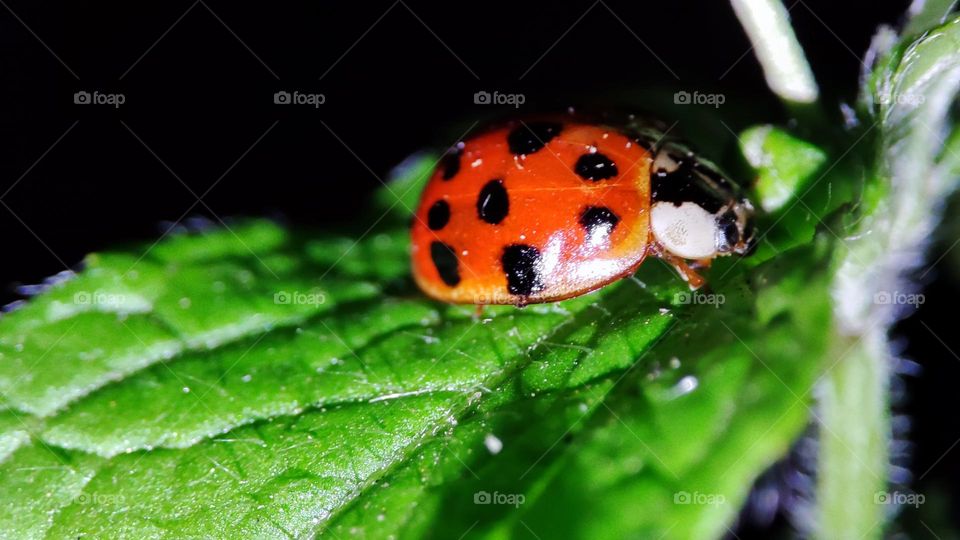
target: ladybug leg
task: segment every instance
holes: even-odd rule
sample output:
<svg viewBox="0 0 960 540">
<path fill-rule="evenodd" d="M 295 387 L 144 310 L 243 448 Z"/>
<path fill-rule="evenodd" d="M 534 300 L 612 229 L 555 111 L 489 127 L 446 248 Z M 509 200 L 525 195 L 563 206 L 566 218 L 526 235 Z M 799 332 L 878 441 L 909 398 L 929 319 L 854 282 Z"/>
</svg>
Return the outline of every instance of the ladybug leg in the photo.
<svg viewBox="0 0 960 540">
<path fill-rule="evenodd" d="M 694 269 L 702 269 L 700 268 L 708 269 L 710 268 L 713 260 L 712 258 L 706 258 L 704 259 L 698 259 L 691 262 L 689 266 Z"/>
<path fill-rule="evenodd" d="M 707 281 L 693 269 L 698 266 L 699 261 L 694 262 L 691 266 L 683 259 L 664 251 L 658 256 L 666 262 L 675 268 L 682 279 L 687 282 L 692 290 L 696 290 L 702 287 Z"/>
<path fill-rule="evenodd" d="M 484 313 L 484 304 L 478 304 L 476 305 L 475 318 L 477 318 L 478 319 L 482 317 Z"/>
<path fill-rule="evenodd" d="M 708 268 L 713 259 L 703 259 L 697 260 L 688 265 L 686 260 L 671 253 L 665 249 L 656 241 L 651 232 L 648 254 L 659 258 L 675 268 L 682 279 L 690 286 L 691 290 L 696 290 L 706 284 L 706 280 L 696 272 L 695 268 Z"/>
</svg>

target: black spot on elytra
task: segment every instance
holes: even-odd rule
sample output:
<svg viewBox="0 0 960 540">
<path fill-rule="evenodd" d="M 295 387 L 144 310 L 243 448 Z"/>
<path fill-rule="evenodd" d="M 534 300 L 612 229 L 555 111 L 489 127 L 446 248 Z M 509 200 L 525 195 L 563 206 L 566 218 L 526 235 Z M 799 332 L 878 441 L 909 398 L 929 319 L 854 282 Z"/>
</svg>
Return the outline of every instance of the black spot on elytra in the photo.
<svg viewBox="0 0 960 540">
<path fill-rule="evenodd" d="M 612 178 L 618 176 L 618 170 L 616 165 L 610 158 L 603 154 L 598 152 L 583 154 L 577 161 L 574 167 L 575 173 L 585 180 L 596 181 Z"/>
<path fill-rule="evenodd" d="M 542 277 L 540 271 L 541 258 L 539 250 L 532 246 L 521 244 L 516 244 L 505 247 L 501 259 L 502 266 L 507 278 L 507 289 L 511 294 L 527 296 L 543 289 Z"/>
<path fill-rule="evenodd" d="M 488 182 L 482 189 L 477 200 L 477 209 L 479 217 L 484 221 L 491 224 L 498 224 L 506 217 L 509 211 L 509 200 L 507 192 L 503 185 L 502 180 L 495 179 Z"/>
<path fill-rule="evenodd" d="M 591 206 L 584 209 L 580 217 L 579 222 L 586 230 L 591 237 L 597 230 L 605 229 L 607 236 L 611 233 L 620 221 L 619 217 L 609 209 L 605 207 Z"/>
<path fill-rule="evenodd" d="M 440 277 L 445 284 L 452 287 L 456 286 L 461 281 L 458 265 L 458 261 L 454 249 L 448 245 L 438 241 L 431 242 L 431 257 Z"/>
<path fill-rule="evenodd" d="M 541 149 L 562 130 L 562 125 L 554 122 L 539 121 L 526 124 L 522 124 L 513 129 L 508 135 L 507 139 L 510 152 L 519 155 L 528 155 L 536 152 Z"/>
<path fill-rule="evenodd" d="M 437 200 L 430 208 L 428 212 L 428 218 L 427 222 L 428 226 L 431 230 L 440 230 L 449 222 L 450 216 L 450 208 L 448 203 L 443 200 Z"/>
<path fill-rule="evenodd" d="M 458 173 L 460 169 L 461 155 L 463 151 L 459 146 L 457 146 L 450 149 L 440 160 L 440 166 L 442 171 L 442 180 L 450 180 Z"/>
</svg>

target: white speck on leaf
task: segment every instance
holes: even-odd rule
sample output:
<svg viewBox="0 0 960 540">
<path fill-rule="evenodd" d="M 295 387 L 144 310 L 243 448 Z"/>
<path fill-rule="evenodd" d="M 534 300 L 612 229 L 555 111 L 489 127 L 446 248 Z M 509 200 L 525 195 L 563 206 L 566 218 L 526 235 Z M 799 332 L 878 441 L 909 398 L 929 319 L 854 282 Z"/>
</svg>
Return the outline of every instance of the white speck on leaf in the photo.
<svg viewBox="0 0 960 540">
<path fill-rule="evenodd" d="M 677 397 L 687 394 L 696 389 L 699 383 L 698 379 L 690 374 L 680 379 L 674 387 L 673 390 Z"/>
<path fill-rule="evenodd" d="M 484 444 L 489 452 L 493 455 L 497 455 L 503 449 L 503 444 L 501 440 L 493 434 L 491 433 L 485 436 L 484 440 Z"/>
</svg>

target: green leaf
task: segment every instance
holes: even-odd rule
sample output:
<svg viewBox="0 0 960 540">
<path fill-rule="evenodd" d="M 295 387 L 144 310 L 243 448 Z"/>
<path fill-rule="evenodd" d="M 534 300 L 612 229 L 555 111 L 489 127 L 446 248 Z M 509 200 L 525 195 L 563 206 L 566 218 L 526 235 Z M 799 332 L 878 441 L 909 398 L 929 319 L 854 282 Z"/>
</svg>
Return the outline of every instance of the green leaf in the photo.
<svg viewBox="0 0 960 540">
<path fill-rule="evenodd" d="M 661 534 L 682 538 L 718 536 L 736 513 L 759 463 L 768 463 L 781 455 L 807 420 L 806 392 L 822 366 L 812 359 L 824 344 L 821 323 L 829 318 L 829 302 L 825 297 L 806 306 L 808 312 L 791 318 L 781 309 L 772 310 L 764 322 L 729 315 L 727 308 L 744 309 L 750 301 L 734 300 L 722 310 L 707 306 L 671 331 L 631 372 L 599 380 L 583 388 L 492 405 L 456 428 L 447 442 L 425 448 L 417 460 L 384 481 L 395 489 L 375 491 L 335 523 L 334 537 L 361 530 L 368 539 L 392 534 L 449 538 L 470 530 L 474 536 L 532 536 L 585 538 Z M 792 295 L 811 286 L 810 273 L 770 266 L 763 277 L 780 280 L 781 289 L 768 288 L 761 298 L 770 305 L 785 305 L 776 295 Z M 476 506 L 474 495 L 524 496 L 519 508 L 509 505 Z M 785 356 L 772 350 L 803 339 L 809 345 Z M 493 434 L 504 446 L 495 456 L 485 449 L 484 440 Z M 391 516 L 387 523 L 374 523 L 373 514 Z M 410 508 L 411 500 L 417 500 L 415 513 Z M 737 336 L 754 336 L 741 343 Z M 591 351 L 603 353 L 603 344 Z"/>
<path fill-rule="evenodd" d="M 914 36 L 944 23 L 948 20 L 950 15 L 955 9 L 957 4 L 957 0 L 928 0 L 921 2 L 914 2 L 910 7 L 908 14 L 910 18 L 902 34 L 907 37 Z"/>
<path fill-rule="evenodd" d="M 526 308 L 490 307 L 478 318 L 471 308 L 440 305 L 418 295 L 408 277 L 403 204 L 394 206 L 377 229 L 358 241 L 326 235 L 294 235 L 262 220 L 172 237 L 150 247 L 91 256 L 79 276 L 58 283 L 0 321 L 0 386 L 9 409 L 1 425 L 0 526 L 23 537 L 99 536 L 219 536 L 226 530 L 248 536 L 300 536 L 327 529 L 451 536 L 482 517 L 474 532 L 521 531 L 527 522 L 552 531 L 550 491 L 570 491 L 557 471 L 567 468 L 622 486 L 611 501 L 656 496 L 662 509 L 630 522 L 608 521 L 609 531 L 667 530 L 664 518 L 683 520 L 684 535 L 716 530 L 731 519 L 752 478 L 781 453 L 803 426 L 808 388 L 820 364 L 784 357 L 766 365 L 755 355 L 800 339 L 822 344 L 820 337 L 785 331 L 804 321 L 822 329 L 822 313 L 792 314 L 783 292 L 811 269 L 772 263 L 756 268 L 721 262 L 711 296 L 693 297 L 662 263 L 649 262 L 637 276 L 575 300 Z M 499 490 L 526 498 L 522 509 L 473 504 L 473 493 Z M 723 507 L 673 504 L 674 493 L 697 490 L 725 500 Z M 406 190 L 419 190 L 429 158 L 409 166 Z M 599 497 L 606 484 L 576 487 Z M 501 441 L 503 452 L 490 453 L 491 441 Z M 567 523 L 587 537 L 597 531 Z M 590 456 L 608 456 L 601 470 Z M 765 432 L 757 426 L 781 418 Z M 575 496 L 564 504 L 586 504 Z"/>
<path fill-rule="evenodd" d="M 803 189 L 814 179 L 814 175 L 824 164 L 828 157 L 825 151 L 814 145 L 798 139 L 789 133 L 774 126 L 767 125 L 755 127 L 744 132 L 740 138 L 741 151 L 751 166 L 758 174 L 755 187 L 760 207 L 767 212 L 774 212 L 782 208 L 793 199 L 800 197 Z"/>
</svg>

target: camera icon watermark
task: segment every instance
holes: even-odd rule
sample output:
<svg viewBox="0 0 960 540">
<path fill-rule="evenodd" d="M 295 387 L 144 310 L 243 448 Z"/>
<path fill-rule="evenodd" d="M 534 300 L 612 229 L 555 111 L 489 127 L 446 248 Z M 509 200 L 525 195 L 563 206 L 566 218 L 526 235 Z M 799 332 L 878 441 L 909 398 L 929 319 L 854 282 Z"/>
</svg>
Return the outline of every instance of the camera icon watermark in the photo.
<svg viewBox="0 0 960 540">
<path fill-rule="evenodd" d="M 74 294 L 73 299 L 74 304 L 80 306 L 96 306 L 108 308 L 118 308 L 126 302 L 126 295 L 117 293 L 110 293 L 99 290 L 95 291 L 79 291 Z"/>
<path fill-rule="evenodd" d="M 124 504 L 126 499 L 124 495 L 116 494 L 82 493 L 74 498 L 72 502 L 78 505 L 100 505 L 104 506 L 111 505 L 120 505 Z"/>
<path fill-rule="evenodd" d="M 517 109 L 525 103 L 526 99 L 525 95 L 521 93 L 502 93 L 495 91 L 492 93 L 482 90 L 474 93 L 473 98 L 474 104 L 481 105 L 510 105 Z"/>
<path fill-rule="evenodd" d="M 309 291 L 305 292 L 299 291 L 279 291 L 274 294 L 274 304 L 281 305 L 309 305 L 318 306 L 326 303 L 326 294 L 321 291 Z"/>
<path fill-rule="evenodd" d="M 874 294 L 873 301 L 875 305 L 910 305 L 916 308 L 925 303 L 925 296 L 921 293 L 905 293 L 898 291 L 879 291 Z"/>
<path fill-rule="evenodd" d="M 722 505 L 726 503 L 726 498 L 723 494 L 715 493 L 703 493 L 698 491 L 690 492 L 684 491 L 674 492 L 673 500 L 674 504 L 681 505 L 695 505 L 718 506 Z"/>
<path fill-rule="evenodd" d="M 916 508 L 925 503 L 925 495 L 918 493 L 907 493 L 896 491 L 891 492 L 883 491 L 879 491 L 874 494 L 874 503 L 880 505 L 914 506 Z"/>
<path fill-rule="evenodd" d="M 324 94 L 320 93 L 302 93 L 298 91 L 288 92 L 282 90 L 274 93 L 273 98 L 274 104 L 281 105 L 305 105 L 317 108 L 321 105 L 325 104 L 326 98 Z"/>
<path fill-rule="evenodd" d="M 474 504 L 481 505 L 510 505 L 516 508 L 525 503 L 525 497 L 523 494 L 501 493 L 496 491 L 492 493 L 485 491 L 478 491 L 473 494 L 473 498 Z"/>
<path fill-rule="evenodd" d="M 102 93 L 98 91 L 89 92 L 83 90 L 73 93 L 73 103 L 79 105 L 109 105 L 118 108 L 126 102 L 126 98 L 124 94 L 120 93 Z"/>
<path fill-rule="evenodd" d="M 696 291 L 683 292 L 679 292 L 674 295 L 673 303 L 681 305 L 711 305 L 718 308 L 725 303 L 725 295 L 718 293 L 704 293 Z"/>
<path fill-rule="evenodd" d="M 718 108 L 725 103 L 726 99 L 725 95 L 721 93 L 702 93 L 698 91 L 690 92 L 681 90 L 673 94 L 673 98 L 674 104 L 681 105 L 706 105 Z"/>
</svg>

